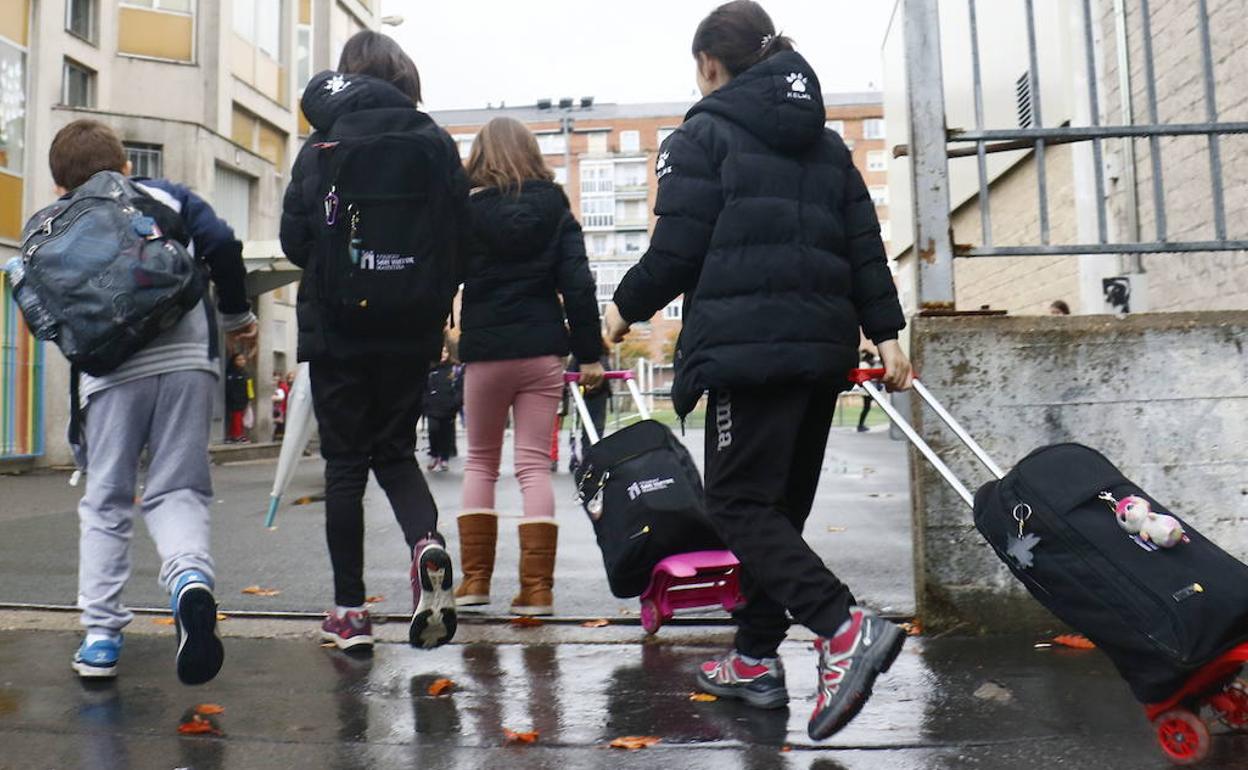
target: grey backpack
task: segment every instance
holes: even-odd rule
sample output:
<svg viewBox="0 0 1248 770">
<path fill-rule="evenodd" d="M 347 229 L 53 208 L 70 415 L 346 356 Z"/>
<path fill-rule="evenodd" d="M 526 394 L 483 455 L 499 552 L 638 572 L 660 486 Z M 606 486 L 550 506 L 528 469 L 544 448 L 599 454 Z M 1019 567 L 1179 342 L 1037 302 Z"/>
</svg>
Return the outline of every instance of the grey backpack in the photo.
<svg viewBox="0 0 1248 770">
<path fill-rule="evenodd" d="M 182 243 L 186 240 L 180 215 L 146 194 L 120 173 L 105 170 L 94 175 L 68 197 L 36 213 L 24 227 L 20 254 L 4 266 L 28 327 L 37 338 L 55 342 L 76 369 L 98 377 L 117 368 L 204 299 L 206 283 L 203 269 Z"/>
</svg>

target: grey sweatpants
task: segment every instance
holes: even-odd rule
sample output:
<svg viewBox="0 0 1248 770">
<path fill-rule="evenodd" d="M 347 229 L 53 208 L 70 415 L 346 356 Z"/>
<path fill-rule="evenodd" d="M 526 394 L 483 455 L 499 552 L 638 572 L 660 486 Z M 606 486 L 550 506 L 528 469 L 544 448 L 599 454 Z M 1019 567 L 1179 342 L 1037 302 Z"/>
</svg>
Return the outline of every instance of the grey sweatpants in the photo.
<svg viewBox="0 0 1248 770">
<path fill-rule="evenodd" d="M 159 582 L 168 591 L 179 574 L 193 568 L 213 580 L 213 563 L 209 554 L 209 504 L 212 496 L 208 451 L 213 398 L 218 379 L 214 374 L 203 371 L 183 371 L 144 377 L 103 390 L 89 396 L 85 418 L 87 450 L 87 485 L 80 505 L 79 606 L 82 611 L 81 622 L 89 631 L 115 633 L 129 623 L 133 616 L 121 603 L 121 592 L 131 573 L 130 546 L 135 515 L 140 510 L 162 561 Z M 136 502 L 139 460 L 144 447 L 148 449 L 149 467 L 141 500 Z"/>
</svg>

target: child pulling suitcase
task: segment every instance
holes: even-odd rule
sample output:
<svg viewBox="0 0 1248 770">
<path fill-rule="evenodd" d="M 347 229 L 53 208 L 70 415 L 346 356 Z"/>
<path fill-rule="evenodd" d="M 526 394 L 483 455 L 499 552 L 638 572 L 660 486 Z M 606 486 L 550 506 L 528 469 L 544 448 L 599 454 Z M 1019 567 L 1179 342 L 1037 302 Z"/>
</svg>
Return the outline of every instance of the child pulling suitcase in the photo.
<svg viewBox="0 0 1248 770">
<path fill-rule="evenodd" d="M 1248 567 L 1219 548 L 1130 481 L 1099 452 L 1072 442 L 1038 448 L 1005 474 L 916 378 L 913 388 L 996 477 L 973 495 L 889 402 L 875 383 L 884 370 L 858 369 L 850 379 L 863 387 L 972 509 L 976 527 L 1007 566 L 1035 598 L 1061 620 L 1086 635 L 1112 660 L 1155 726 L 1162 751 L 1179 765 L 1197 762 L 1208 753 L 1210 740 L 1202 709 L 1232 729 L 1248 729 L 1248 683 L 1235 680 L 1248 658 Z"/>
</svg>

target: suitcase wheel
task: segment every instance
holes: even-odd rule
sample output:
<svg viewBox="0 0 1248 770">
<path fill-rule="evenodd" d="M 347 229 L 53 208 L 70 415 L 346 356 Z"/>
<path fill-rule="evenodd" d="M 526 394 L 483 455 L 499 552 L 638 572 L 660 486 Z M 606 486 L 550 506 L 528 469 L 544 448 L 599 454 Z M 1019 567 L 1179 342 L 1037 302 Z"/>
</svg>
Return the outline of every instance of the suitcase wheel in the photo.
<svg viewBox="0 0 1248 770">
<path fill-rule="evenodd" d="M 649 634 L 655 634 L 661 627 L 663 620 L 662 616 L 655 601 L 651 599 L 646 599 L 641 602 L 640 611 L 641 624 L 644 630 Z"/>
<path fill-rule="evenodd" d="M 1210 746 L 1210 737 L 1206 724 L 1198 715 L 1185 709 L 1175 709 L 1162 714 L 1153 722 L 1161 749 L 1175 765 L 1190 765 L 1201 761 L 1207 756 Z"/>
<path fill-rule="evenodd" d="M 1209 699 L 1209 703 L 1215 711 L 1219 720 L 1230 729 L 1240 731 L 1248 730 L 1248 680 L 1240 680 L 1230 684 L 1222 691 Z"/>
</svg>

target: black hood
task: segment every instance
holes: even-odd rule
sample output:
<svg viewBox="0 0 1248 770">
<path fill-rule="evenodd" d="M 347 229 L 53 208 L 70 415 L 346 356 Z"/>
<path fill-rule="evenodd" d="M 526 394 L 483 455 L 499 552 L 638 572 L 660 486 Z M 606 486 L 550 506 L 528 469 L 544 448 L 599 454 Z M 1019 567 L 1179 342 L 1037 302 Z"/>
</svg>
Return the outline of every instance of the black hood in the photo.
<svg viewBox="0 0 1248 770">
<path fill-rule="evenodd" d="M 304 91 L 301 107 L 310 124 L 317 130 L 323 132 L 330 130 L 336 121 L 343 115 L 364 110 L 384 108 L 415 108 L 415 104 L 395 86 L 383 80 L 367 75 L 344 75 L 327 69 L 313 77 Z"/>
<path fill-rule="evenodd" d="M 553 182 L 531 180 L 524 183 L 518 195 L 495 188 L 488 188 L 473 194 L 471 198 L 475 234 L 486 247 L 488 255 L 506 259 L 526 258 L 542 251 L 549 243 L 564 216 L 569 210 L 569 203 L 561 187 Z"/>
<path fill-rule="evenodd" d="M 691 108 L 685 119 L 701 112 L 717 114 L 743 127 L 771 147 L 788 155 L 800 152 L 822 137 L 826 118 L 819 81 L 809 63 L 799 53 L 787 51 L 768 58 L 735 77 L 726 85 L 705 97 Z"/>
</svg>

